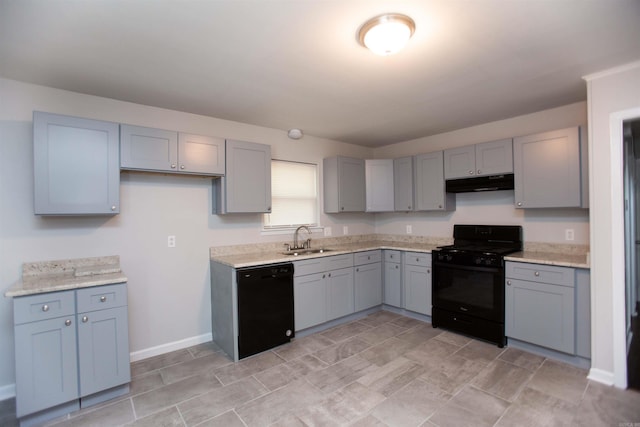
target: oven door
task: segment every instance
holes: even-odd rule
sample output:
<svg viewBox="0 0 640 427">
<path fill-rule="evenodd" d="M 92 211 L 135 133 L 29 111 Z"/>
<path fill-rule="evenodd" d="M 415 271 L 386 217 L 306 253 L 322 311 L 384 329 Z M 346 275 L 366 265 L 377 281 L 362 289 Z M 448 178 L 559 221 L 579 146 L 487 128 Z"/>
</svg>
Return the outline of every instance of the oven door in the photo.
<svg viewBox="0 0 640 427">
<path fill-rule="evenodd" d="M 504 267 L 489 267 L 469 266 L 434 262 L 433 269 L 432 296 L 433 306 L 442 309 L 502 323 L 504 322 Z"/>
</svg>

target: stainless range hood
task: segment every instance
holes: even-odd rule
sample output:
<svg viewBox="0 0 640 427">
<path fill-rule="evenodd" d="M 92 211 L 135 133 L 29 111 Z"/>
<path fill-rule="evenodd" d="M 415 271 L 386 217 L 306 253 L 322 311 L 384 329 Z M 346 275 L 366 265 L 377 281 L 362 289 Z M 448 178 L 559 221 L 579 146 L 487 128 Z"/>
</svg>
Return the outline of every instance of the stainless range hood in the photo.
<svg viewBox="0 0 640 427">
<path fill-rule="evenodd" d="M 514 174 L 502 174 L 500 175 L 495 175 L 447 180 L 445 186 L 446 192 L 455 193 L 489 191 L 508 190 L 514 190 Z"/>
</svg>

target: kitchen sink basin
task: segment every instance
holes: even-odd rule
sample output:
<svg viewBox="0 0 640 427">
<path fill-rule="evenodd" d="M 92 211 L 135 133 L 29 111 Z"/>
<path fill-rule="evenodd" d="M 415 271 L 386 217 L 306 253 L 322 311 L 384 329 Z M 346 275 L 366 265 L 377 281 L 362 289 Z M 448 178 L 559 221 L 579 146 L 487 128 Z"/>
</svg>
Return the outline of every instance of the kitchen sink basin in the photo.
<svg viewBox="0 0 640 427">
<path fill-rule="evenodd" d="M 293 250 L 282 252 L 284 255 L 295 256 L 310 254 L 318 254 L 323 253 L 330 252 L 333 250 L 331 249 L 326 249 L 322 248 L 324 249 L 305 249 Z"/>
</svg>

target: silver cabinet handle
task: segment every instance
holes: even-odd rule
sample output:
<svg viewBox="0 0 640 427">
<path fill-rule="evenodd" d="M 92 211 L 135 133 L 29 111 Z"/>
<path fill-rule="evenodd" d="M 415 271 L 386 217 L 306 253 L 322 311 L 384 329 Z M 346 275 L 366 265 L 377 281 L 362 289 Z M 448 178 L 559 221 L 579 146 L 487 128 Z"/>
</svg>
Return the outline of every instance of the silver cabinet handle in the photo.
<svg viewBox="0 0 640 427">
<path fill-rule="evenodd" d="M 70 321 L 72 320 L 67 319 L 66 321 L 65 319 L 65 324 L 66 326 L 70 326 L 72 322 Z"/>
<path fill-rule="evenodd" d="M 112 205 L 111 208 L 112 211 L 115 211 L 116 210 L 116 206 L 114 205 Z"/>
<path fill-rule="evenodd" d="M 104 303 L 105 301 L 106 303 L 106 298 L 107 300 L 106 296 L 101 296 L 100 298 L 100 302 Z"/>
<path fill-rule="evenodd" d="M 368 256 L 368 260 L 372 259 L 370 258 L 372 257 Z"/>
<path fill-rule="evenodd" d="M 85 323 L 89 320 L 87 316 L 83 316 L 82 318 L 82 322 Z"/>
<path fill-rule="evenodd" d="M 540 274 L 537 270 L 534 274 L 537 278 Z"/>
<path fill-rule="evenodd" d="M 399 267 L 400 266 L 396 265 L 395 268 L 398 269 Z"/>
<path fill-rule="evenodd" d="M 509 279 L 507 282 L 508 287 L 509 285 L 510 287 L 512 283 Z"/>
<path fill-rule="evenodd" d="M 171 168 L 174 169 L 176 168 L 176 164 L 171 164 Z"/>
<path fill-rule="evenodd" d="M 477 174 L 481 174 L 481 170 L 478 169 L 477 172 Z"/>
<path fill-rule="evenodd" d="M 429 270 L 428 268 L 427 273 L 430 274 L 431 272 L 430 268 Z"/>
<path fill-rule="evenodd" d="M 522 202 L 517 202 L 517 206 L 522 206 L 523 205 Z"/>
<path fill-rule="evenodd" d="M 409 204 L 408 209 L 411 209 L 411 206 Z"/>
<path fill-rule="evenodd" d="M 326 276 L 324 273 L 322 277 L 324 279 Z"/>
<path fill-rule="evenodd" d="M 341 210 L 344 210 L 344 207 L 341 207 Z"/>
<path fill-rule="evenodd" d="M 473 170 L 469 170 L 468 172 L 469 174 L 473 174 L 475 172 Z"/>
<path fill-rule="evenodd" d="M 268 208 L 267 206 L 267 211 L 272 211 L 270 210 L 272 209 L 270 205 Z"/>
<path fill-rule="evenodd" d="M 442 205 L 438 205 L 438 208 L 441 209 L 442 209 L 443 206 Z"/>
<path fill-rule="evenodd" d="M 184 170 L 185 168 L 184 164 L 183 166 L 182 164 L 180 167 L 181 170 Z"/>
<path fill-rule="evenodd" d="M 359 272 L 359 268 L 356 268 L 356 272 Z"/>
<path fill-rule="evenodd" d="M 45 312 L 49 311 L 49 306 L 46 304 L 45 303 L 42 307 L 42 311 Z"/>
</svg>

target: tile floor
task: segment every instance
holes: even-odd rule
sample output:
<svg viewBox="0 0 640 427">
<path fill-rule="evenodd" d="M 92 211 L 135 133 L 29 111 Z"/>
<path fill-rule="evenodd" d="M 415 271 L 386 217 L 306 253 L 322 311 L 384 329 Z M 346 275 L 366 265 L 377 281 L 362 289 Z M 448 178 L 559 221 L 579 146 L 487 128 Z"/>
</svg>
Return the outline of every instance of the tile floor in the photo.
<svg viewBox="0 0 640 427">
<path fill-rule="evenodd" d="M 586 371 L 513 348 L 500 349 L 496 346 L 437 329 L 426 323 L 382 310 L 361 319 L 320 332 L 233 364 L 214 344 L 208 343 L 133 363 L 130 395 L 73 414 L 49 424 L 57 426 L 240 426 L 551 426 L 564 425 L 587 426 L 640 426 L 640 392 L 623 391 L 586 380 Z M 0 402 L 0 426 L 16 425 L 13 401 Z"/>
</svg>

